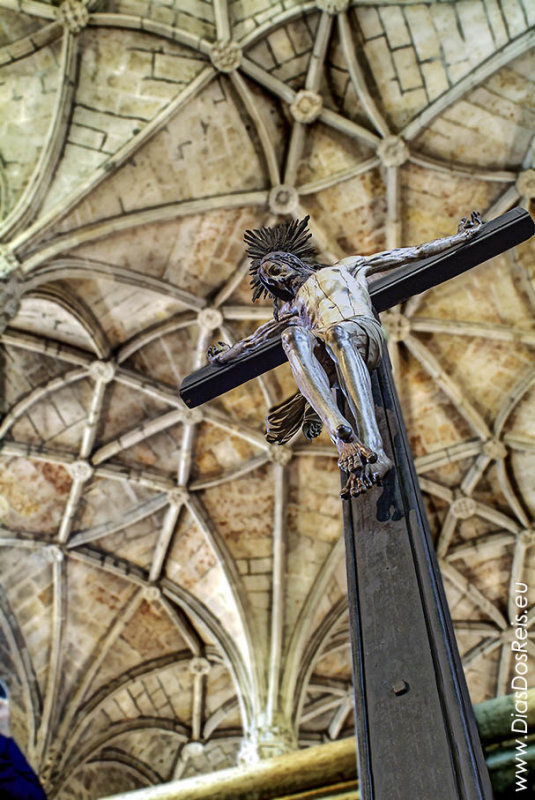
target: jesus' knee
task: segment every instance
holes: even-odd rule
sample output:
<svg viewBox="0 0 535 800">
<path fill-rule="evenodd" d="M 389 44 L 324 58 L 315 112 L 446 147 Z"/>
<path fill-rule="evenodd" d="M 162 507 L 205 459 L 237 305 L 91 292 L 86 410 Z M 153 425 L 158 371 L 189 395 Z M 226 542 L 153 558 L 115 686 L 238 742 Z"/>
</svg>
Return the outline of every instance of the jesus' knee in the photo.
<svg viewBox="0 0 535 800">
<path fill-rule="evenodd" d="M 281 343 L 286 354 L 307 350 L 311 350 L 311 334 L 307 329 L 301 326 L 290 326 L 281 333 Z"/>
<path fill-rule="evenodd" d="M 352 332 L 348 330 L 347 326 L 342 323 L 333 325 L 324 333 L 324 341 L 330 348 L 336 351 L 347 347 L 350 343 L 352 339 Z"/>
</svg>

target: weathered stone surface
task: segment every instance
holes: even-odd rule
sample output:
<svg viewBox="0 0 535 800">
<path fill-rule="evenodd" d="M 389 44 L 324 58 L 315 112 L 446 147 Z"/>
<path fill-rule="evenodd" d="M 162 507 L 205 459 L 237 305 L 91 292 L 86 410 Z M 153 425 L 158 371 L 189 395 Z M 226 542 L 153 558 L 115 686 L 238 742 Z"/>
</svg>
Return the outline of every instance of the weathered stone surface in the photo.
<svg viewBox="0 0 535 800">
<path fill-rule="evenodd" d="M 238 42 L 226 40 L 218 42 L 210 49 L 210 57 L 213 64 L 220 72 L 226 73 L 230 73 L 237 69 L 241 62 L 242 55 L 241 48 Z"/>
<path fill-rule="evenodd" d="M 79 74 L 73 105 L 72 121 L 68 130 L 66 146 L 44 205 L 45 210 L 52 208 L 84 181 L 93 172 L 143 130 L 145 126 L 173 98 L 189 84 L 203 67 L 203 62 L 195 58 L 191 50 L 169 41 L 160 49 L 152 35 L 135 31 L 120 32 L 111 28 L 89 29 L 80 34 L 83 42 Z"/>
<path fill-rule="evenodd" d="M 291 449 L 285 446 L 275 445 L 270 445 L 270 459 L 276 464 L 283 466 L 289 464 L 292 458 L 292 453 Z"/>
<path fill-rule="evenodd" d="M 476 510 L 476 505 L 474 499 L 467 497 L 459 497 L 451 504 L 451 512 L 456 519 L 467 519 L 472 516 L 473 516 Z"/>
<path fill-rule="evenodd" d="M 94 361 L 89 368 L 89 375 L 93 380 L 104 383 L 109 383 L 113 380 L 115 373 L 115 366 L 112 362 Z"/>
<path fill-rule="evenodd" d="M 18 263 L 11 253 L 5 250 L 0 250 L 0 332 L 4 330 L 10 322 L 16 315 L 19 309 L 23 290 L 22 277 L 18 269 Z"/>
<path fill-rule="evenodd" d="M 520 194 L 528 200 L 535 198 L 535 169 L 528 169 L 521 173 L 518 178 L 516 183 L 516 187 Z"/>
<path fill-rule="evenodd" d="M 208 674 L 210 670 L 210 663 L 206 659 L 202 658 L 194 658 L 189 662 L 188 667 L 191 673 L 195 675 L 203 676 Z"/>
<path fill-rule="evenodd" d="M 219 309 L 211 308 L 205 308 L 200 311 L 197 316 L 197 321 L 200 326 L 208 331 L 213 331 L 219 327 L 220 327 L 223 321 L 223 317 L 222 313 Z"/>
<path fill-rule="evenodd" d="M 304 81 L 303 77 L 307 69 L 320 14 L 303 18 L 297 17 L 284 26 L 268 32 L 262 40 L 247 52 L 247 56 L 267 70 L 280 80 L 286 81 L 296 90 L 303 88 Z"/>
<path fill-rule="evenodd" d="M 86 5 L 80 0 L 63 0 L 58 7 L 56 13 L 57 18 L 60 23 L 65 26 L 70 33 L 79 34 L 88 23 L 89 17 L 89 12 Z"/>
<path fill-rule="evenodd" d="M 498 440 L 494 439 L 489 439 L 483 446 L 483 452 L 491 458 L 498 460 L 505 458 L 507 454 L 507 448 L 503 443 Z"/>
<path fill-rule="evenodd" d="M 410 320 L 404 315 L 398 311 L 388 311 L 381 314 L 381 323 L 386 330 L 389 341 L 397 342 L 404 341 L 410 332 Z"/>
<path fill-rule="evenodd" d="M 68 466 L 69 473 L 74 480 L 83 481 L 87 481 L 91 477 L 93 473 L 93 469 L 88 462 L 83 460 L 79 460 L 74 462 Z"/>
<path fill-rule="evenodd" d="M 170 489 L 167 494 L 168 501 L 176 506 L 180 506 L 187 500 L 188 496 L 187 490 L 181 487 L 175 487 L 177 488 Z"/>
<path fill-rule="evenodd" d="M 291 214 L 295 212 L 297 208 L 298 198 L 297 192 L 292 186 L 280 185 L 271 189 L 269 196 L 269 209 L 274 214 Z"/>
<path fill-rule="evenodd" d="M 346 11 L 349 5 L 349 0 L 317 0 L 317 7 L 321 10 L 334 15 Z"/>
<path fill-rule="evenodd" d="M 2 66 L 2 81 L 0 85 L 0 100 L 3 110 L 0 127 L 2 161 L 1 176 L 2 189 L 0 214 L 3 219 L 16 205 L 27 185 L 38 162 L 53 114 L 55 94 L 59 83 L 59 69 L 60 43 L 56 41 L 25 58 Z"/>
<path fill-rule="evenodd" d="M 309 90 L 301 90 L 297 93 L 293 102 L 290 106 L 291 113 L 295 121 L 307 124 L 314 122 L 321 113 L 323 106 L 323 98 L 318 94 Z"/>
<path fill-rule="evenodd" d="M 296 750 L 296 741 L 295 732 L 291 723 L 279 714 L 271 723 L 263 722 L 243 740 L 239 754 L 239 763 L 245 765 L 252 765 L 260 761 L 270 759 Z"/>
</svg>

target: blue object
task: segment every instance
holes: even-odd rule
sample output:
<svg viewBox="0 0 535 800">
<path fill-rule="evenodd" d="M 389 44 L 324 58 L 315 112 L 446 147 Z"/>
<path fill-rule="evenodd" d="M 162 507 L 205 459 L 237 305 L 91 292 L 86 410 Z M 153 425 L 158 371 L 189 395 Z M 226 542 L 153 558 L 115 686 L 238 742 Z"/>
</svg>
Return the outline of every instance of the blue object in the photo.
<svg viewBox="0 0 535 800">
<path fill-rule="evenodd" d="M 31 768 L 21 750 L 13 739 L 0 734 L 0 797 L 4 800 L 47 800 L 46 795 L 37 776 Z"/>
</svg>

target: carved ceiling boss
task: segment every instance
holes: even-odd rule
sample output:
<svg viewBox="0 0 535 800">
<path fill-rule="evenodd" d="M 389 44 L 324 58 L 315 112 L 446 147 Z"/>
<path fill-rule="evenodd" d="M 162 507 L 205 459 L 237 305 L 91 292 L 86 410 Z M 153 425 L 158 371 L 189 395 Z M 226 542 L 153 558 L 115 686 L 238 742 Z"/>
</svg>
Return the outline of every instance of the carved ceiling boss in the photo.
<svg viewBox="0 0 535 800">
<path fill-rule="evenodd" d="M 248 230 L 244 236 L 252 260 L 250 269 L 254 302 L 263 294 L 273 298 L 274 319 L 261 326 L 250 336 L 231 346 L 220 342 L 208 349 L 209 361 L 224 364 L 256 350 L 267 339 L 279 334 L 299 390 L 296 394 L 270 410 L 266 421 L 268 442 L 283 444 L 290 440 L 300 428 L 308 439 L 318 436 L 324 425 L 339 454 L 339 467 L 349 475 L 341 494 L 342 498 L 356 496 L 381 483 L 392 464 L 385 452 L 376 420 L 369 372 L 380 364 L 384 346 L 384 334 L 373 310 L 367 279 L 376 273 L 397 268 L 417 260 L 440 253 L 472 238 L 481 226 L 480 214 L 472 212 L 471 217 L 461 219 L 457 234 L 416 246 L 381 252 L 367 257 L 357 255 L 344 258 L 333 265 L 323 265 L 313 261 L 316 251 L 309 241 L 308 220 L 286 222 L 276 227 Z M 338 385 L 347 400 L 354 420 L 347 419 L 339 408 L 332 391 Z"/>
</svg>

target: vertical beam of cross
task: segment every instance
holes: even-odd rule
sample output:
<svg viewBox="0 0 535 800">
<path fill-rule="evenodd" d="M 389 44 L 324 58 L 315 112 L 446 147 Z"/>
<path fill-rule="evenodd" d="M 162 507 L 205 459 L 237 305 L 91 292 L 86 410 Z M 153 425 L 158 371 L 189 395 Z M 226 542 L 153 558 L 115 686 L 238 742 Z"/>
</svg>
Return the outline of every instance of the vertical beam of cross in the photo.
<svg viewBox="0 0 535 800">
<path fill-rule="evenodd" d="M 439 800 L 483 800 L 493 796 L 450 618 L 401 413 L 387 356 L 372 378 L 376 412 L 383 440 L 394 467 L 386 477 L 384 486 L 344 505 L 344 528 L 346 543 L 360 784 L 361 800 L 415 797 Z M 416 767 L 432 764 L 432 769 Z"/>
</svg>

